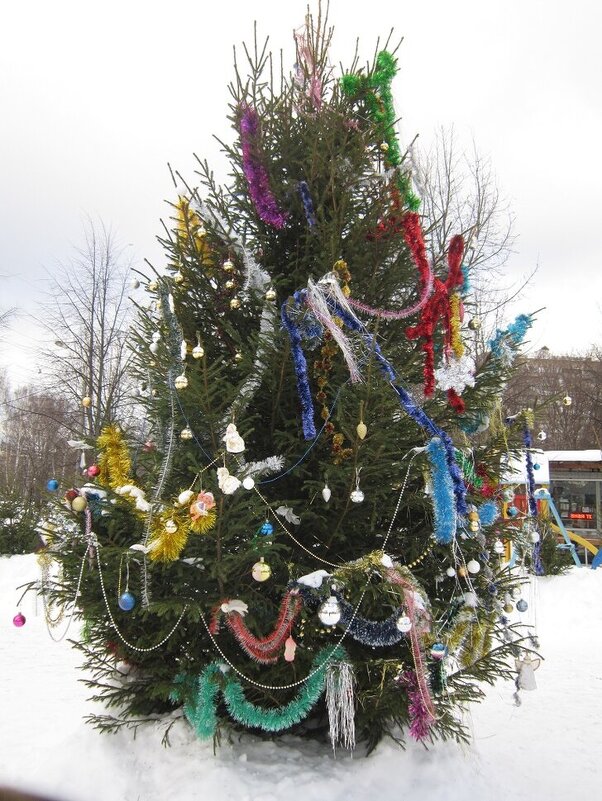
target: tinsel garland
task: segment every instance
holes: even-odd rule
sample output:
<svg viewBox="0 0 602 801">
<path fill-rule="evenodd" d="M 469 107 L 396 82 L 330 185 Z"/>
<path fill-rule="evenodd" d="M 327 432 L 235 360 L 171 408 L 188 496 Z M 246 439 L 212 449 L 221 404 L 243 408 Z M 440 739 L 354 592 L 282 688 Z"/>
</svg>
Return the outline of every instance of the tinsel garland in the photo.
<svg viewBox="0 0 602 801">
<path fill-rule="evenodd" d="M 308 377 L 307 364 L 301 345 L 301 335 L 299 329 L 289 316 L 287 309 L 288 302 L 284 302 L 281 307 L 281 317 L 284 325 L 289 335 L 292 355 L 297 382 L 297 387 L 301 405 L 302 427 L 305 440 L 311 440 L 315 438 L 316 434 L 313 403 Z"/>
<path fill-rule="evenodd" d="M 527 493 L 529 512 L 529 516 L 536 517 L 538 513 L 537 504 L 535 497 L 535 481 L 533 463 L 531 451 L 532 445 L 532 437 L 530 428 L 527 424 L 523 431 L 523 440 L 525 447 L 525 453 L 527 480 Z M 533 564 L 535 575 L 544 575 L 545 571 L 541 555 L 541 541 L 534 543 L 533 552 Z"/>
<path fill-rule="evenodd" d="M 362 96 L 365 101 L 369 113 L 375 123 L 380 127 L 384 143 L 384 159 L 385 167 L 399 170 L 403 160 L 395 129 L 396 118 L 391 87 L 391 83 L 398 69 L 395 57 L 387 51 L 380 51 L 377 56 L 374 72 L 365 75 L 360 73 L 344 75 L 341 80 L 341 86 L 345 94 L 352 99 Z M 413 194 L 408 176 L 399 172 L 396 178 L 397 186 L 408 208 L 414 211 L 419 207 L 421 201 Z"/>
<path fill-rule="evenodd" d="M 126 484 L 130 484 L 131 466 L 131 461 L 128 448 L 125 442 L 123 433 L 119 426 L 114 423 L 103 428 L 97 439 L 97 445 L 100 451 L 98 459 L 98 464 L 100 471 L 98 478 L 99 483 L 115 489 Z"/>
<path fill-rule="evenodd" d="M 240 120 L 239 125 L 241 138 L 243 171 L 248 183 L 250 197 L 261 220 L 265 223 L 277 229 L 282 229 L 288 218 L 288 214 L 280 209 L 270 186 L 268 173 L 261 156 L 260 129 L 259 117 L 256 110 L 247 104 L 243 104 L 240 109 Z"/>
<path fill-rule="evenodd" d="M 176 509 L 164 509 L 159 514 L 153 515 L 150 521 L 150 535 L 148 539 L 149 556 L 152 561 L 167 563 L 175 561 L 179 558 L 187 543 L 189 534 L 190 522 L 187 511 Z M 169 524 L 173 524 L 177 527 L 173 532 L 168 530 Z"/>
<path fill-rule="evenodd" d="M 324 89 L 320 65 L 316 62 L 314 50 L 309 40 L 307 27 L 300 31 L 296 31 L 294 35 L 297 53 L 297 62 L 295 66 L 294 81 L 310 102 L 314 110 L 319 111 L 322 105 Z M 299 104 L 295 104 L 299 112 Z"/>
<path fill-rule="evenodd" d="M 448 467 L 446 450 L 440 438 L 434 436 L 426 447 L 432 467 L 432 494 L 434 517 L 434 534 L 437 542 L 441 544 L 448 544 L 452 542 L 456 534 L 457 526 L 457 517 L 453 484 Z"/>
<path fill-rule="evenodd" d="M 430 729 L 435 719 L 423 697 L 421 692 L 416 674 L 414 671 L 408 669 L 403 672 L 397 681 L 406 688 L 408 697 L 408 711 L 410 719 L 409 733 L 415 739 L 419 741 L 426 739 L 429 735 Z"/>
<path fill-rule="evenodd" d="M 466 494 L 467 490 L 456 460 L 455 451 L 452 440 L 448 434 L 437 426 L 428 416 L 414 401 L 410 395 L 404 388 L 397 385 L 393 385 L 403 407 L 408 414 L 423 428 L 435 436 L 439 437 L 443 443 L 446 451 L 448 468 L 454 487 L 454 493 L 456 501 L 456 512 L 463 517 L 467 512 Z"/>
<path fill-rule="evenodd" d="M 262 664 L 271 664 L 277 661 L 287 638 L 290 636 L 291 630 L 303 606 L 303 600 L 297 592 L 287 591 L 282 599 L 277 620 L 271 633 L 263 637 L 257 637 L 251 633 L 244 622 L 241 612 L 234 610 L 223 613 L 223 607 L 227 602 L 220 604 L 213 612 L 210 630 L 213 635 L 218 633 L 221 614 L 224 613 L 226 624 L 244 651 L 253 659 Z"/>
<path fill-rule="evenodd" d="M 455 292 L 451 294 L 449 301 L 450 309 L 450 341 L 453 352 L 458 359 L 464 355 L 465 349 L 461 334 L 461 316 L 462 302 L 459 294 Z"/>
<path fill-rule="evenodd" d="M 499 518 L 500 512 L 497 504 L 493 501 L 487 501 L 478 508 L 480 526 L 487 527 L 491 525 Z"/>
<path fill-rule="evenodd" d="M 184 195 L 180 195 L 176 204 L 176 233 L 179 239 L 182 243 L 191 245 L 193 250 L 200 258 L 203 269 L 210 275 L 214 260 L 211 256 L 211 249 L 208 242 L 201 218 L 197 212 L 191 208 L 191 200 Z"/>
<path fill-rule="evenodd" d="M 409 212 L 402 217 L 401 228 L 404 238 L 420 277 L 420 296 L 417 302 L 411 306 L 397 311 L 374 308 L 356 300 L 349 298 L 349 305 L 372 316 L 380 317 L 384 319 L 401 319 L 411 316 L 421 310 L 427 302 L 432 292 L 433 284 L 433 273 L 427 257 L 419 216 L 415 213 Z"/>
<path fill-rule="evenodd" d="M 450 296 L 455 288 L 461 286 L 463 279 L 461 267 L 464 244 L 462 237 L 458 235 L 452 238 L 448 250 L 448 274 L 446 280 L 434 279 L 433 292 L 421 312 L 418 324 L 406 328 L 406 334 L 409 339 L 422 339 L 422 349 L 425 354 L 424 371 L 424 392 L 427 397 L 431 397 L 435 392 L 434 358 L 434 337 L 436 327 L 439 321 L 443 321 L 445 337 L 444 341 L 445 357 L 447 358 L 451 351 L 451 319 Z"/>
<path fill-rule="evenodd" d="M 455 449 L 455 456 L 464 477 L 465 482 L 478 490 L 483 486 L 483 479 L 476 474 L 472 461 L 461 450 Z"/>
<path fill-rule="evenodd" d="M 308 185 L 305 181 L 300 181 L 298 185 L 298 190 L 302 201 L 307 222 L 310 229 L 314 228 L 317 224 L 314 207 Z"/>
<path fill-rule="evenodd" d="M 510 324 L 507 329 L 502 330 L 498 329 L 494 337 L 489 342 L 489 346 L 493 357 L 500 359 L 505 362 L 511 362 L 514 356 L 514 350 L 521 344 L 533 322 L 532 316 L 522 314 L 517 316 L 513 323 Z"/>
<path fill-rule="evenodd" d="M 296 697 L 287 704 L 278 708 L 265 709 L 253 704 L 246 699 L 240 682 L 236 676 L 223 671 L 228 669 L 220 662 L 213 662 L 206 667 L 196 680 L 183 675 L 177 676 L 171 696 L 172 702 L 184 701 L 184 713 L 198 737 L 206 739 L 215 735 L 218 722 L 217 711 L 217 695 L 221 691 L 228 712 L 235 721 L 249 728 L 258 728 L 268 732 L 276 732 L 289 729 L 307 716 L 324 691 L 326 669 L 330 663 L 348 660 L 344 649 L 339 646 L 333 650 L 331 646 L 322 649 L 314 659 L 309 675 Z"/>
</svg>

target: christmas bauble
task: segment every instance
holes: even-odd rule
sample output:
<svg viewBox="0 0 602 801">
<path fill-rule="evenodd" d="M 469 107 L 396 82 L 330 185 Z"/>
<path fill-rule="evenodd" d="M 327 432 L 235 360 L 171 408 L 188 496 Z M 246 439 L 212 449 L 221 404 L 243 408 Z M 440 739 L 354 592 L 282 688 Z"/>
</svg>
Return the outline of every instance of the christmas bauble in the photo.
<svg viewBox="0 0 602 801">
<path fill-rule="evenodd" d="M 249 476 L 248 476 L 243 479 L 242 484 L 244 489 L 248 490 L 252 490 L 255 486 L 255 482 L 253 478 Z"/>
<path fill-rule="evenodd" d="M 241 304 L 240 299 L 236 298 L 232 298 L 229 305 L 232 310 L 236 310 L 239 309 Z"/>
<path fill-rule="evenodd" d="M 380 146 L 381 151 L 385 153 L 389 151 L 389 144 L 385 141 L 381 143 Z"/>
<path fill-rule="evenodd" d="M 469 591 L 463 594 L 463 599 L 465 606 L 472 608 L 476 608 L 479 604 L 478 598 L 475 592 Z"/>
<path fill-rule="evenodd" d="M 234 361 L 238 363 L 242 362 L 243 358 L 243 356 L 241 352 L 237 350 L 234 356 Z"/>
<path fill-rule="evenodd" d="M 58 480 L 54 479 L 49 479 L 47 482 L 47 490 L 53 492 L 57 490 L 58 490 L 59 484 Z"/>
<path fill-rule="evenodd" d="M 478 561 L 477 561 L 473 559 L 468 562 L 466 566 L 468 570 L 468 572 L 472 574 L 476 574 L 480 571 L 481 567 L 481 566 Z"/>
<path fill-rule="evenodd" d="M 87 475 L 91 478 L 97 477 L 100 473 L 100 468 L 98 465 L 94 464 L 87 468 Z"/>
<path fill-rule="evenodd" d="M 327 484 L 326 484 L 322 490 L 322 496 L 325 502 L 328 503 L 331 497 L 331 490 Z"/>
<path fill-rule="evenodd" d="M 259 530 L 259 534 L 263 536 L 268 536 L 272 534 L 274 530 L 272 523 L 266 520 L 261 526 Z"/>
<path fill-rule="evenodd" d="M 540 465 L 539 463 L 534 463 L 533 465 L 533 469 L 535 470 L 539 470 L 541 466 Z"/>
<path fill-rule="evenodd" d="M 507 513 L 509 517 L 513 517 L 517 516 L 519 510 L 514 506 L 509 506 L 507 509 Z"/>
<path fill-rule="evenodd" d="M 505 552 L 505 548 L 504 543 L 500 540 L 499 539 L 494 542 L 493 549 L 494 553 L 498 554 L 499 555 L 503 554 Z"/>
<path fill-rule="evenodd" d="M 547 438 L 547 434 L 542 429 L 537 435 L 537 439 L 541 441 L 545 441 Z"/>
<path fill-rule="evenodd" d="M 337 624 L 341 617 L 341 608 L 338 599 L 332 595 L 321 604 L 318 610 L 318 616 L 322 624 L 326 626 L 333 626 Z"/>
<path fill-rule="evenodd" d="M 530 541 L 534 544 L 538 543 L 540 540 L 540 534 L 536 531 L 532 531 L 530 534 Z"/>
<path fill-rule="evenodd" d="M 148 283 L 148 290 L 152 292 L 156 291 L 158 287 L 158 282 L 153 280 Z"/>
<path fill-rule="evenodd" d="M 367 427 L 363 421 L 359 421 L 361 422 L 357 425 L 356 430 L 358 436 L 360 440 L 364 440 L 367 434 Z"/>
<path fill-rule="evenodd" d="M 26 621 L 26 620 L 25 616 L 21 613 L 17 613 L 13 618 L 13 624 L 14 626 L 19 628 L 25 625 Z"/>
<path fill-rule="evenodd" d="M 447 650 L 446 646 L 442 643 L 435 643 L 431 648 L 431 656 L 435 661 L 440 661 L 446 656 Z"/>
<path fill-rule="evenodd" d="M 271 288 L 266 291 L 266 292 L 265 296 L 266 300 L 271 302 L 276 300 L 277 294 L 275 290 Z"/>
<path fill-rule="evenodd" d="M 254 564 L 252 570 L 252 576 L 255 580 L 259 582 L 263 582 L 269 579 L 271 575 L 271 567 L 265 562 L 262 556 L 259 561 Z"/>
<path fill-rule="evenodd" d="M 451 578 L 456 576 L 456 572 L 455 568 L 450 566 L 451 567 L 448 567 L 446 571 L 446 575 Z"/>
<path fill-rule="evenodd" d="M 149 349 L 153 355 L 157 355 L 159 350 L 159 344 L 156 342 L 152 342 Z"/>
<path fill-rule="evenodd" d="M 519 599 L 516 604 L 516 607 L 519 612 L 525 612 L 528 608 L 528 603 L 523 599 Z"/>
<path fill-rule="evenodd" d="M 235 285 L 235 282 L 231 279 L 230 279 L 225 282 L 225 287 L 227 290 L 231 290 L 234 289 Z"/>
<path fill-rule="evenodd" d="M 478 523 L 479 517 L 478 512 L 474 509 L 471 509 L 468 514 L 468 517 L 469 521 L 477 521 Z"/>
<path fill-rule="evenodd" d="M 87 505 L 87 501 L 85 497 L 77 495 L 71 502 L 71 506 L 74 512 L 83 512 Z"/>
<path fill-rule="evenodd" d="M 136 279 L 133 279 L 130 283 L 130 287 L 133 289 L 138 289 L 140 286 L 140 281 Z"/>
<path fill-rule="evenodd" d="M 184 276 L 183 275 L 179 270 L 178 272 L 174 274 L 174 282 L 177 284 L 182 284 L 184 280 Z"/>
<path fill-rule="evenodd" d="M 512 502 L 515 494 L 513 489 L 511 488 L 506 488 L 503 492 L 503 498 L 505 502 Z"/>
<path fill-rule="evenodd" d="M 235 268 L 235 266 L 233 262 L 229 259 L 228 259 L 223 263 L 222 267 L 225 272 L 232 272 Z"/>
<path fill-rule="evenodd" d="M 457 572 L 460 577 L 465 577 L 468 575 L 468 571 L 466 566 L 462 565 L 458 568 Z"/>
<path fill-rule="evenodd" d="M 85 408 L 89 408 L 90 407 L 92 403 L 92 399 L 88 396 L 84 396 L 81 401 L 81 405 Z"/>
<path fill-rule="evenodd" d="M 185 441 L 190 441 L 193 437 L 193 433 L 191 429 L 187 425 L 180 433 L 180 438 Z"/>
<path fill-rule="evenodd" d="M 128 591 L 126 591 L 119 596 L 118 603 L 119 606 L 122 611 L 131 611 L 135 607 L 136 603 L 136 599 L 134 595 Z"/>
<path fill-rule="evenodd" d="M 175 388 L 179 390 L 185 389 L 188 385 L 188 380 L 185 374 L 180 374 L 175 378 L 174 383 Z"/>
<path fill-rule="evenodd" d="M 512 613 L 514 610 L 514 608 L 512 604 L 510 603 L 506 603 L 503 608 L 504 612 L 506 612 L 508 614 Z"/>
<path fill-rule="evenodd" d="M 477 318 L 471 318 L 473 319 L 469 320 L 468 325 L 469 329 L 473 331 L 478 331 L 481 327 L 481 321 Z"/>
<path fill-rule="evenodd" d="M 188 505 L 194 496 L 194 492 L 191 490 L 185 490 L 179 494 L 178 499 L 178 503 L 180 506 L 184 506 Z"/>
<path fill-rule="evenodd" d="M 192 355 L 194 359 L 199 359 L 203 358 L 205 352 L 203 347 L 199 344 L 194 347 L 192 351 Z"/>
<path fill-rule="evenodd" d="M 572 398 L 568 395 L 567 395 L 563 397 L 562 401 L 563 405 L 567 406 L 567 407 L 571 405 L 572 403 Z"/>
<path fill-rule="evenodd" d="M 352 502 L 356 503 L 360 503 L 364 501 L 364 496 L 365 498 L 363 491 L 359 489 L 355 489 L 357 490 L 352 491 L 350 495 L 350 498 Z"/>
<path fill-rule="evenodd" d="M 473 532 L 477 532 L 480 528 L 478 520 L 471 520 L 469 524 L 469 530 Z"/>
<path fill-rule="evenodd" d="M 399 631 L 403 633 L 409 632 L 412 627 L 412 623 L 410 618 L 406 615 L 401 615 L 396 622 L 396 626 Z"/>
<path fill-rule="evenodd" d="M 176 533 L 178 529 L 178 526 L 175 520 L 171 519 L 170 519 L 165 522 L 164 528 L 167 533 L 172 534 Z"/>
</svg>

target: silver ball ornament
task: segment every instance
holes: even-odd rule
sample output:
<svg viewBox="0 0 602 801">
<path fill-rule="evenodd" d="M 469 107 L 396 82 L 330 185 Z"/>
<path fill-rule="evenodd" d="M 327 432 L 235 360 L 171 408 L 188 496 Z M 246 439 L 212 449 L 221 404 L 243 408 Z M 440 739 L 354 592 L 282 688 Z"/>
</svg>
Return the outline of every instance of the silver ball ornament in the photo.
<svg viewBox="0 0 602 801">
<path fill-rule="evenodd" d="M 320 606 L 318 610 L 318 616 L 322 624 L 326 626 L 333 626 L 337 624 L 341 617 L 341 608 L 338 600 L 336 596 L 330 595 Z"/>
</svg>

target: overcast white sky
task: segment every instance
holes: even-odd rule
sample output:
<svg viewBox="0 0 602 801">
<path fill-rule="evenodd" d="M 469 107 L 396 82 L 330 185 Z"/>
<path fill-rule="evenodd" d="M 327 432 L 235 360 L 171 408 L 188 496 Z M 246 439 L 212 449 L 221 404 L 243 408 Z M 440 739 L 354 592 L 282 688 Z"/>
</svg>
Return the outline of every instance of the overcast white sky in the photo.
<svg viewBox="0 0 602 801">
<path fill-rule="evenodd" d="M 218 149 L 211 135 L 230 136 L 226 123 L 227 83 L 232 77 L 232 45 L 251 40 L 255 18 L 275 50 L 284 47 L 287 60 L 293 62 L 292 31 L 304 21 L 305 0 L 233 0 L 220 4 L 126 0 L 31 0 L 3 4 L 0 32 L 0 276 L 0 309 L 14 304 L 30 310 L 44 290 L 44 271 L 69 258 L 72 246 L 80 243 L 84 215 L 98 216 L 113 228 L 138 263 L 145 256 L 160 265 L 160 253 L 154 239 L 166 214 L 164 199 L 173 197 L 167 161 L 190 177 L 194 168 L 193 152 L 215 162 Z M 349 63 L 358 35 L 362 57 L 370 58 L 379 35 L 386 37 L 391 26 L 404 38 L 394 90 L 405 142 L 418 133 L 426 144 L 438 126 L 453 124 L 460 138 L 491 158 L 500 185 L 516 214 L 519 239 L 508 270 L 511 281 L 539 266 L 537 277 L 516 311 L 530 311 L 544 306 L 532 339 L 534 347 L 545 345 L 556 351 L 581 349 L 602 339 L 602 254 L 600 184 L 602 176 L 602 49 L 599 44 L 602 8 L 596 0 L 504 0 L 369 0 L 330 0 L 330 18 L 335 27 L 333 62 Z M 24 317 L 0 350 L 0 361 L 32 364 L 39 341 Z M 22 366 L 16 380 L 26 379 Z"/>
</svg>

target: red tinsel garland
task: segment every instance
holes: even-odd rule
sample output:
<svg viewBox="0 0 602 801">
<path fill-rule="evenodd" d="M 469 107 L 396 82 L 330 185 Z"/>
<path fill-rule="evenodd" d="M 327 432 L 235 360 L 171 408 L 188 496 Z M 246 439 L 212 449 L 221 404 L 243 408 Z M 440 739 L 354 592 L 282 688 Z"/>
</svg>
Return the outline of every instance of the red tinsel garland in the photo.
<svg viewBox="0 0 602 801">
<path fill-rule="evenodd" d="M 423 338 L 422 349 L 425 353 L 424 374 L 425 384 L 424 389 L 426 397 L 431 397 L 435 390 L 434 332 L 438 323 L 442 319 L 445 333 L 444 345 L 446 356 L 451 352 L 450 296 L 454 289 L 461 286 L 464 280 L 461 267 L 464 245 L 462 237 L 458 235 L 452 238 L 448 251 L 448 275 L 445 281 L 435 278 L 432 293 L 428 301 L 421 311 L 419 324 L 406 328 L 407 337 L 411 339 Z M 416 259 L 418 254 L 426 256 L 425 248 L 419 221 L 413 222 L 410 231 L 406 231 L 405 240 Z M 448 397 L 453 407 L 458 411 L 463 411 L 463 402 L 452 389 L 453 395 Z"/>
<path fill-rule="evenodd" d="M 242 615 L 236 611 L 225 613 L 226 624 L 244 651 L 252 658 L 262 664 L 272 664 L 276 662 L 287 638 L 290 636 L 292 628 L 303 606 L 303 601 L 298 593 L 287 591 L 283 597 L 276 623 L 272 632 L 264 637 L 257 637 L 251 633 L 245 624 Z M 210 629 L 211 633 L 215 635 L 219 630 L 220 616 L 222 612 L 220 603 L 213 611 Z"/>
</svg>

